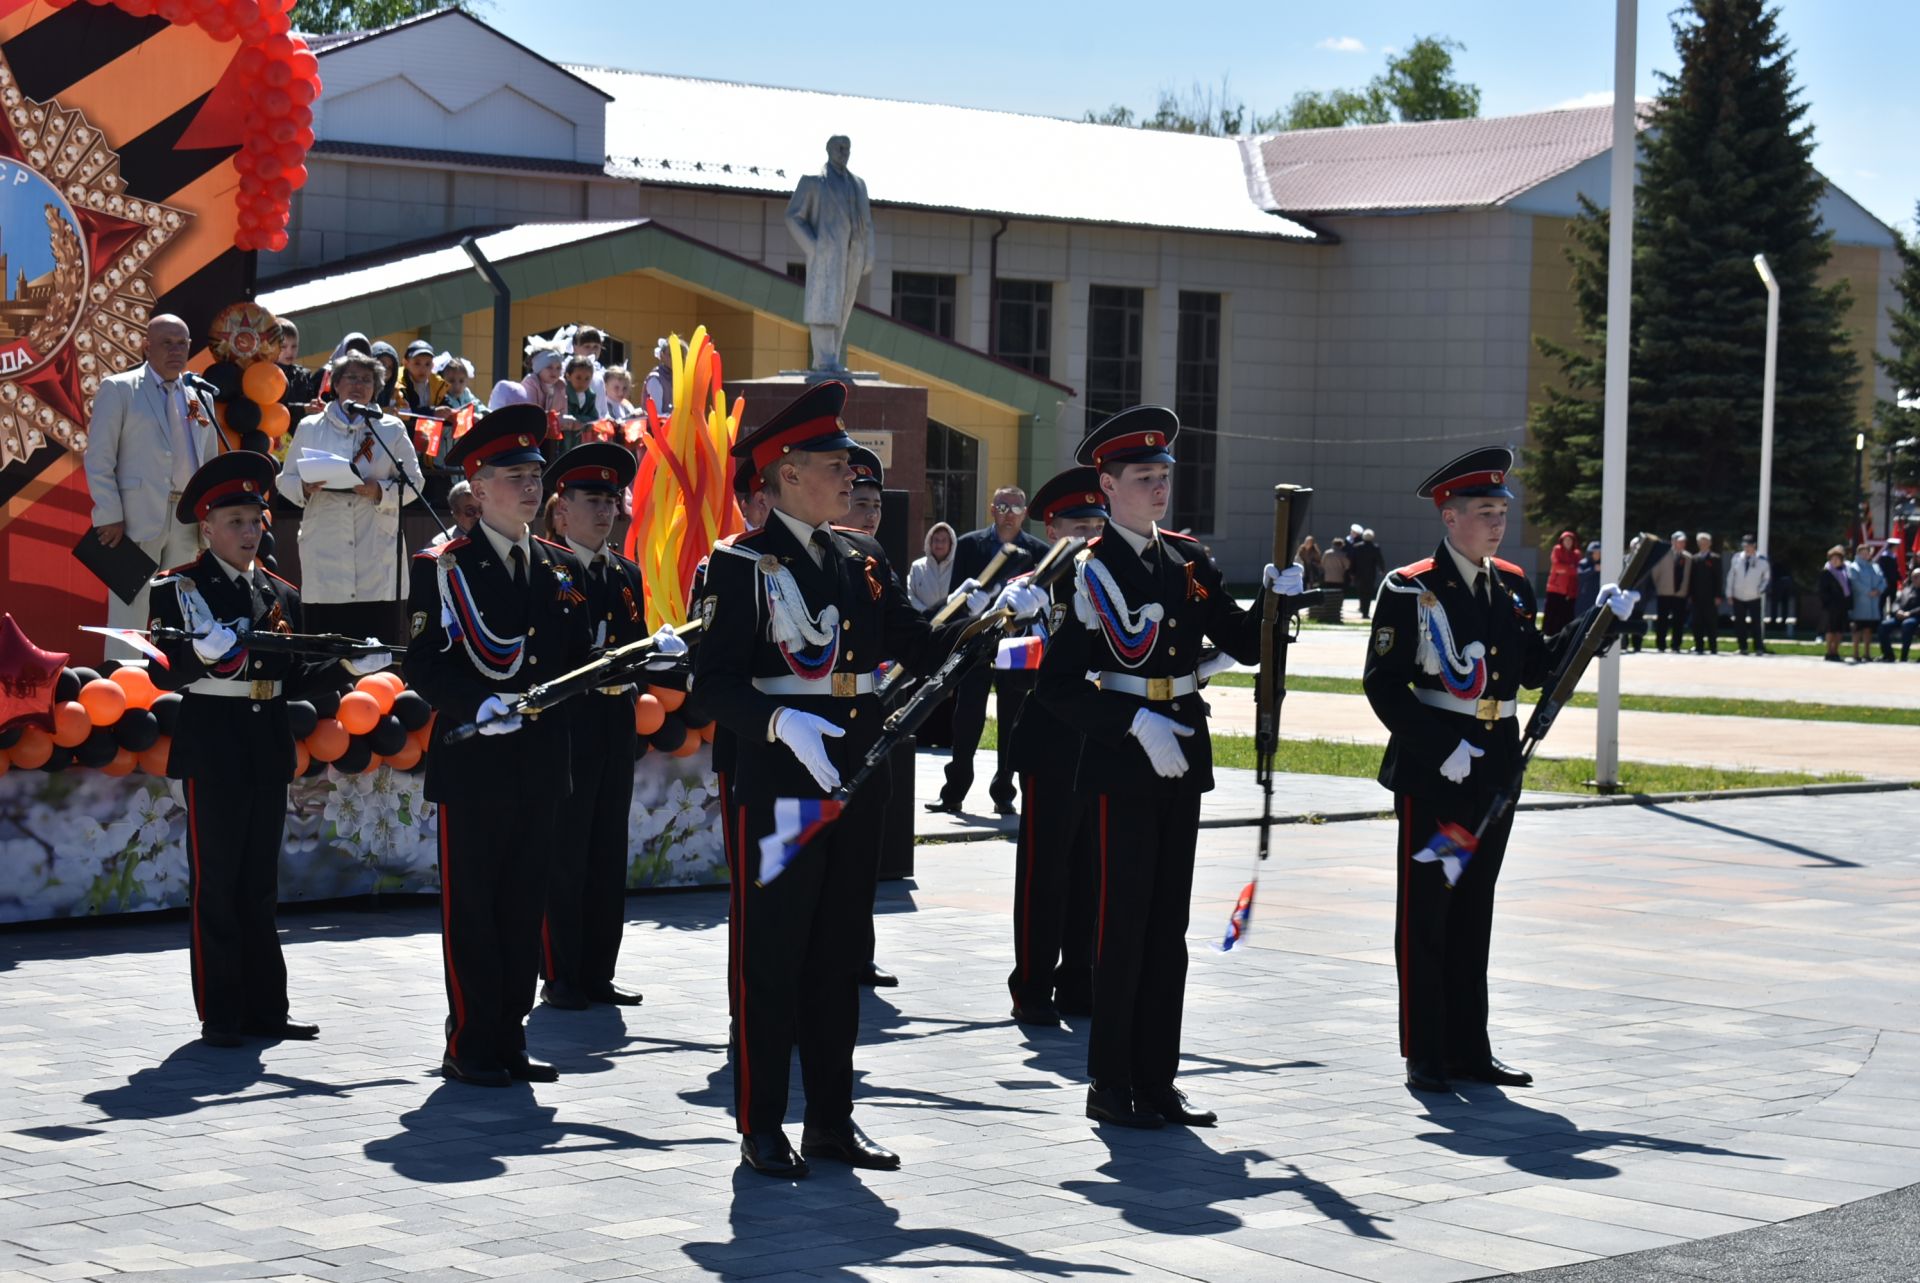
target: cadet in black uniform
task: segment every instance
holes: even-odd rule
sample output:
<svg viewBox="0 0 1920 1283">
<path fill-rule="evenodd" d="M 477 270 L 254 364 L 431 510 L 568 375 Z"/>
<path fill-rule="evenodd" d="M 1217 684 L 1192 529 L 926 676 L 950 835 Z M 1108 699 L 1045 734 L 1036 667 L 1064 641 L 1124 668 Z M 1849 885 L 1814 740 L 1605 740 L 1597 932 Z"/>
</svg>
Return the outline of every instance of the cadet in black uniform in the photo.
<svg viewBox="0 0 1920 1283">
<path fill-rule="evenodd" d="M 1363 688 L 1377 716 L 1392 733 L 1378 780 L 1395 793 L 1399 827 L 1395 947 L 1399 984 L 1400 1042 L 1410 1088 L 1448 1092 L 1447 1076 L 1508 1085 L 1528 1085 L 1532 1075 L 1498 1061 L 1489 1045 L 1486 975 L 1494 891 L 1511 827 L 1512 811 L 1482 836 L 1456 887 L 1448 888 L 1442 866 L 1426 848 L 1444 821 L 1472 832 L 1516 765 L 1519 742 L 1516 697 L 1520 687 L 1538 688 L 1575 635 L 1574 625 L 1550 640 L 1536 630 L 1534 589 L 1519 566 L 1494 556 L 1504 535 L 1511 492 L 1506 485 L 1513 452 L 1497 447 L 1471 451 L 1436 471 L 1417 491 L 1437 505 L 1447 534 L 1433 556 L 1389 573 L 1377 593 Z M 1607 584 L 1599 598 L 1624 620 L 1638 596 Z"/>
<path fill-rule="evenodd" d="M 847 385 L 827 381 L 811 388 L 734 449 L 763 477 L 773 508 L 765 527 L 711 553 L 695 684 L 703 707 L 736 736 L 735 776 L 729 783 L 737 892 L 729 927 L 735 983 L 734 1080 L 743 1162 L 767 1175 L 799 1176 L 808 1168 L 784 1135 L 789 1061 L 797 1043 L 808 1102 L 800 1154 L 878 1168 L 897 1167 L 899 1157 L 873 1143 L 852 1120 L 853 1048 L 858 1031 L 858 985 L 887 793 L 884 775 L 852 798 L 838 818 L 817 830 L 778 877 L 760 886 L 761 841 L 775 830 L 775 799 L 822 799 L 851 774 L 882 727 L 874 670 L 889 657 L 924 671 L 950 634 L 935 634 L 901 594 L 877 542 L 831 528 L 848 510 L 852 489 L 846 455 L 853 445 L 839 421 Z"/>
<path fill-rule="evenodd" d="M 429 754 L 424 796 L 438 804 L 444 969 L 450 1012 L 442 1073 L 450 1079 L 485 1086 L 556 1079 L 554 1067 L 527 1058 L 523 1023 L 534 1001 L 550 853 L 560 810 L 572 788 L 567 710 L 532 719 L 507 715 L 505 697 L 582 664 L 588 656 L 593 631 L 580 562 L 569 550 L 530 535 L 528 525 L 541 507 L 545 414 L 533 406 L 510 406 L 482 418 L 449 452 L 449 464 L 463 468 L 482 513 L 471 534 L 415 556 L 411 569 L 410 643 L 405 677 L 436 709 L 439 738 Z M 460 743 L 446 743 L 445 731 L 478 721 L 481 733 Z"/>
<path fill-rule="evenodd" d="M 286 971 L 275 924 L 279 862 L 296 751 L 286 712 L 287 693 L 323 686 L 344 676 L 342 662 L 249 652 L 246 632 L 302 632 L 302 611 L 298 591 L 256 563 L 277 468 L 272 460 L 247 450 L 216 455 L 193 474 L 174 513 L 179 522 L 198 521 L 208 550 L 192 563 L 165 571 L 153 581 L 151 625 L 205 634 L 192 642 L 160 642 L 170 664 L 148 669 L 158 688 L 183 692 L 167 768 L 169 777 L 184 781 L 188 821 L 192 986 L 204 1042 L 221 1047 L 240 1046 L 246 1037 L 313 1039 L 318 1027 L 289 1020 Z M 359 676 L 388 666 L 389 656 L 377 655 L 345 663 L 345 671 Z"/>
<path fill-rule="evenodd" d="M 1093 826 L 1087 822 L 1088 799 L 1074 788 L 1083 736 L 1064 724 L 1039 699 L 1022 701 L 1017 723 L 1009 729 L 1008 764 L 1020 779 L 1021 824 L 1017 846 L 1013 911 L 1015 965 L 1008 978 L 1016 1022 L 1055 1025 L 1062 1014 L 1091 1015 L 1093 996 L 1093 920 L 1097 896 Z M 1033 517 L 1043 522 L 1049 544 L 1063 537 L 1095 539 L 1105 527 L 1107 511 L 1097 469 L 1077 466 L 1052 477 L 1037 490 L 1030 505 Z M 1032 630 L 1043 640 L 1050 639 L 1072 610 L 1072 581 L 1064 578 L 1055 582 L 1055 603 L 1047 619 Z"/>
<path fill-rule="evenodd" d="M 1125 1126 L 1212 1125 L 1215 1114 L 1193 1106 L 1175 1085 L 1187 965 L 1187 928 L 1201 795 L 1213 787 L 1206 703 L 1199 697 L 1196 671 L 1205 637 L 1244 663 L 1259 656 L 1259 612 L 1240 609 L 1196 540 L 1157 528 L 1169 500 L 1177 418 L 1163 406 L 1139 406 L 1117 413 L 1081 442 L 1078 460 L 1097 469 L 1110 514 L 1106 532 L 1079 559 L 1071 608 L 1043 658 L 1037 695 L 1066 725 L 1085 735 L 1074 787 L 1089 796 L 1102 880 L 1095 938 L 1094 1018 L 1089 1043 L 1088 1117 Z M 1299 569 L 1266 566 L 1263 590 L 1299 594 Z"/>
<path fill-rule="evenodd" d="M 634 719 L 636 685 L 610 685 L 577 698 L 570 707 L 572 794 L 562 809 L 551 850 L 546 910 L 542 925 L 542 999 L 548 1006 L 579 1011 L 594 1003 L 639 1005 L 642 995 L 613 982 L 623 930 L 629 852 L 628 829 L 638 739 Z M 575 446 L 547 467 L 545 480 L 565 518 L 565 544 L 585 568 L 584 585 L 595 648 L 612 649 L 647 636 L 640 568 L 608 543 L 625 493 L 638 467 L 632 451 L 608 441 Z"/>
</svg>

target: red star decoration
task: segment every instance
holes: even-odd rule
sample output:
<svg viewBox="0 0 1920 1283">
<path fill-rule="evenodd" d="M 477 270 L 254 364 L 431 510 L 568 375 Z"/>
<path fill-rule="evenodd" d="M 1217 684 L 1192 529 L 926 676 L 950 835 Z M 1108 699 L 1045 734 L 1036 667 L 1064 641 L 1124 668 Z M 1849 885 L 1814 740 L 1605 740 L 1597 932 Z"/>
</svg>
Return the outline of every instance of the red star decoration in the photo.
<svg viewBox="0 0 1920 1283">
<path fill-rule="evenodd" d="M 0 618 L 0 732 L 26 725 L 34 725 L 50 731 L 54 728 L 54 698 L 58 677 L 71 655 L 45 651 L 33 644 L 8 612 Z"/>
</svg>

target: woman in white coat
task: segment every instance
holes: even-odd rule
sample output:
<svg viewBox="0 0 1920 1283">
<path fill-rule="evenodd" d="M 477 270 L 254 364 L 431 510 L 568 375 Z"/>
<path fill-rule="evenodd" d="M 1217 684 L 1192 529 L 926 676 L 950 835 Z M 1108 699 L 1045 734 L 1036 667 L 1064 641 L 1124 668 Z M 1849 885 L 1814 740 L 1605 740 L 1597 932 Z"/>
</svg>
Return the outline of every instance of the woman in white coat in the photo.
<svg viewBox="0 0 1920 1283">
<path fill-rule="evenodd" d="M 370 403 L 383 374 L 374 358 L 348 352 L 332 362 L 331 385 L 338 397 L 323 412 L 303 419 L 295 430 L 280 477 L 279 493 L 305 510 L 299 533 L 302 597 L 308 629 L 404 644 L 402 564 L 407 553 L 401 542 L 400 511 L 406 499 L 424 483 L 411 435 L 398 419 L 386 415 L 374 423 L 341 408 L 348 402 Z M 361 481 L 351 488 L 330 487 L 301 474 L 300 459 L 308 451 L 322 451 L 350 460 Z"/>
</svg>

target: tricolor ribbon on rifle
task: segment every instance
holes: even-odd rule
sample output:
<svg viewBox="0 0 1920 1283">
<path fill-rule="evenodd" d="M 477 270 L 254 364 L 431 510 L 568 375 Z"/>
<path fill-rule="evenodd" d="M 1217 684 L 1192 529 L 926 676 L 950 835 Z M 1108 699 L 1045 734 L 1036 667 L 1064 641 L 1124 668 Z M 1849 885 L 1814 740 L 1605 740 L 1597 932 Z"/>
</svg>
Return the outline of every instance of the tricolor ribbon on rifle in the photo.
<svg viewBox="0 0 1920 1283">
<path fill-rule="evenodd" d="M 757 883 L 764 886 L 776 879 L 800 852 L 828 825 L 839 817 L 844 803 L 830 798 L 777 798 L 774 804 L 774 831 L 760 840 L 760 865 Z"/>
<path fill-rule="evenodd" d="M 1442 821 L 1435 836 L 1423 849 L 1412 856 L 1414 863 L 1440 863 L 1448 887 L 1455 887 L 1477 848 L 1478 838 L 1464 827 L 1452 821 Z"/>
</svg>

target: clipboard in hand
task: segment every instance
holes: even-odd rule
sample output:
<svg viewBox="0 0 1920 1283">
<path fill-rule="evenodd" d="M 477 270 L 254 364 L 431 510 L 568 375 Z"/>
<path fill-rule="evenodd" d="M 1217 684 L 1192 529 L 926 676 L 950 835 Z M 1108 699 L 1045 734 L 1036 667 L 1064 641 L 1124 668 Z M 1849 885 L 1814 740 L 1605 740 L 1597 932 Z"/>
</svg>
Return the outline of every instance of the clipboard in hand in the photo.
<svg viewBox="0 0 1920 1283">
<path fill-rule="evenodd" d="M 158 569 L 157 563 L 147 556 L 136 541 L 124 536 L 118 544 L 110 548 L 101 543 L 95 530 L 89 529 L 83 532 L 73 548 L 73 555 L 122 602 L 130 605 Z"/>
</svg>

